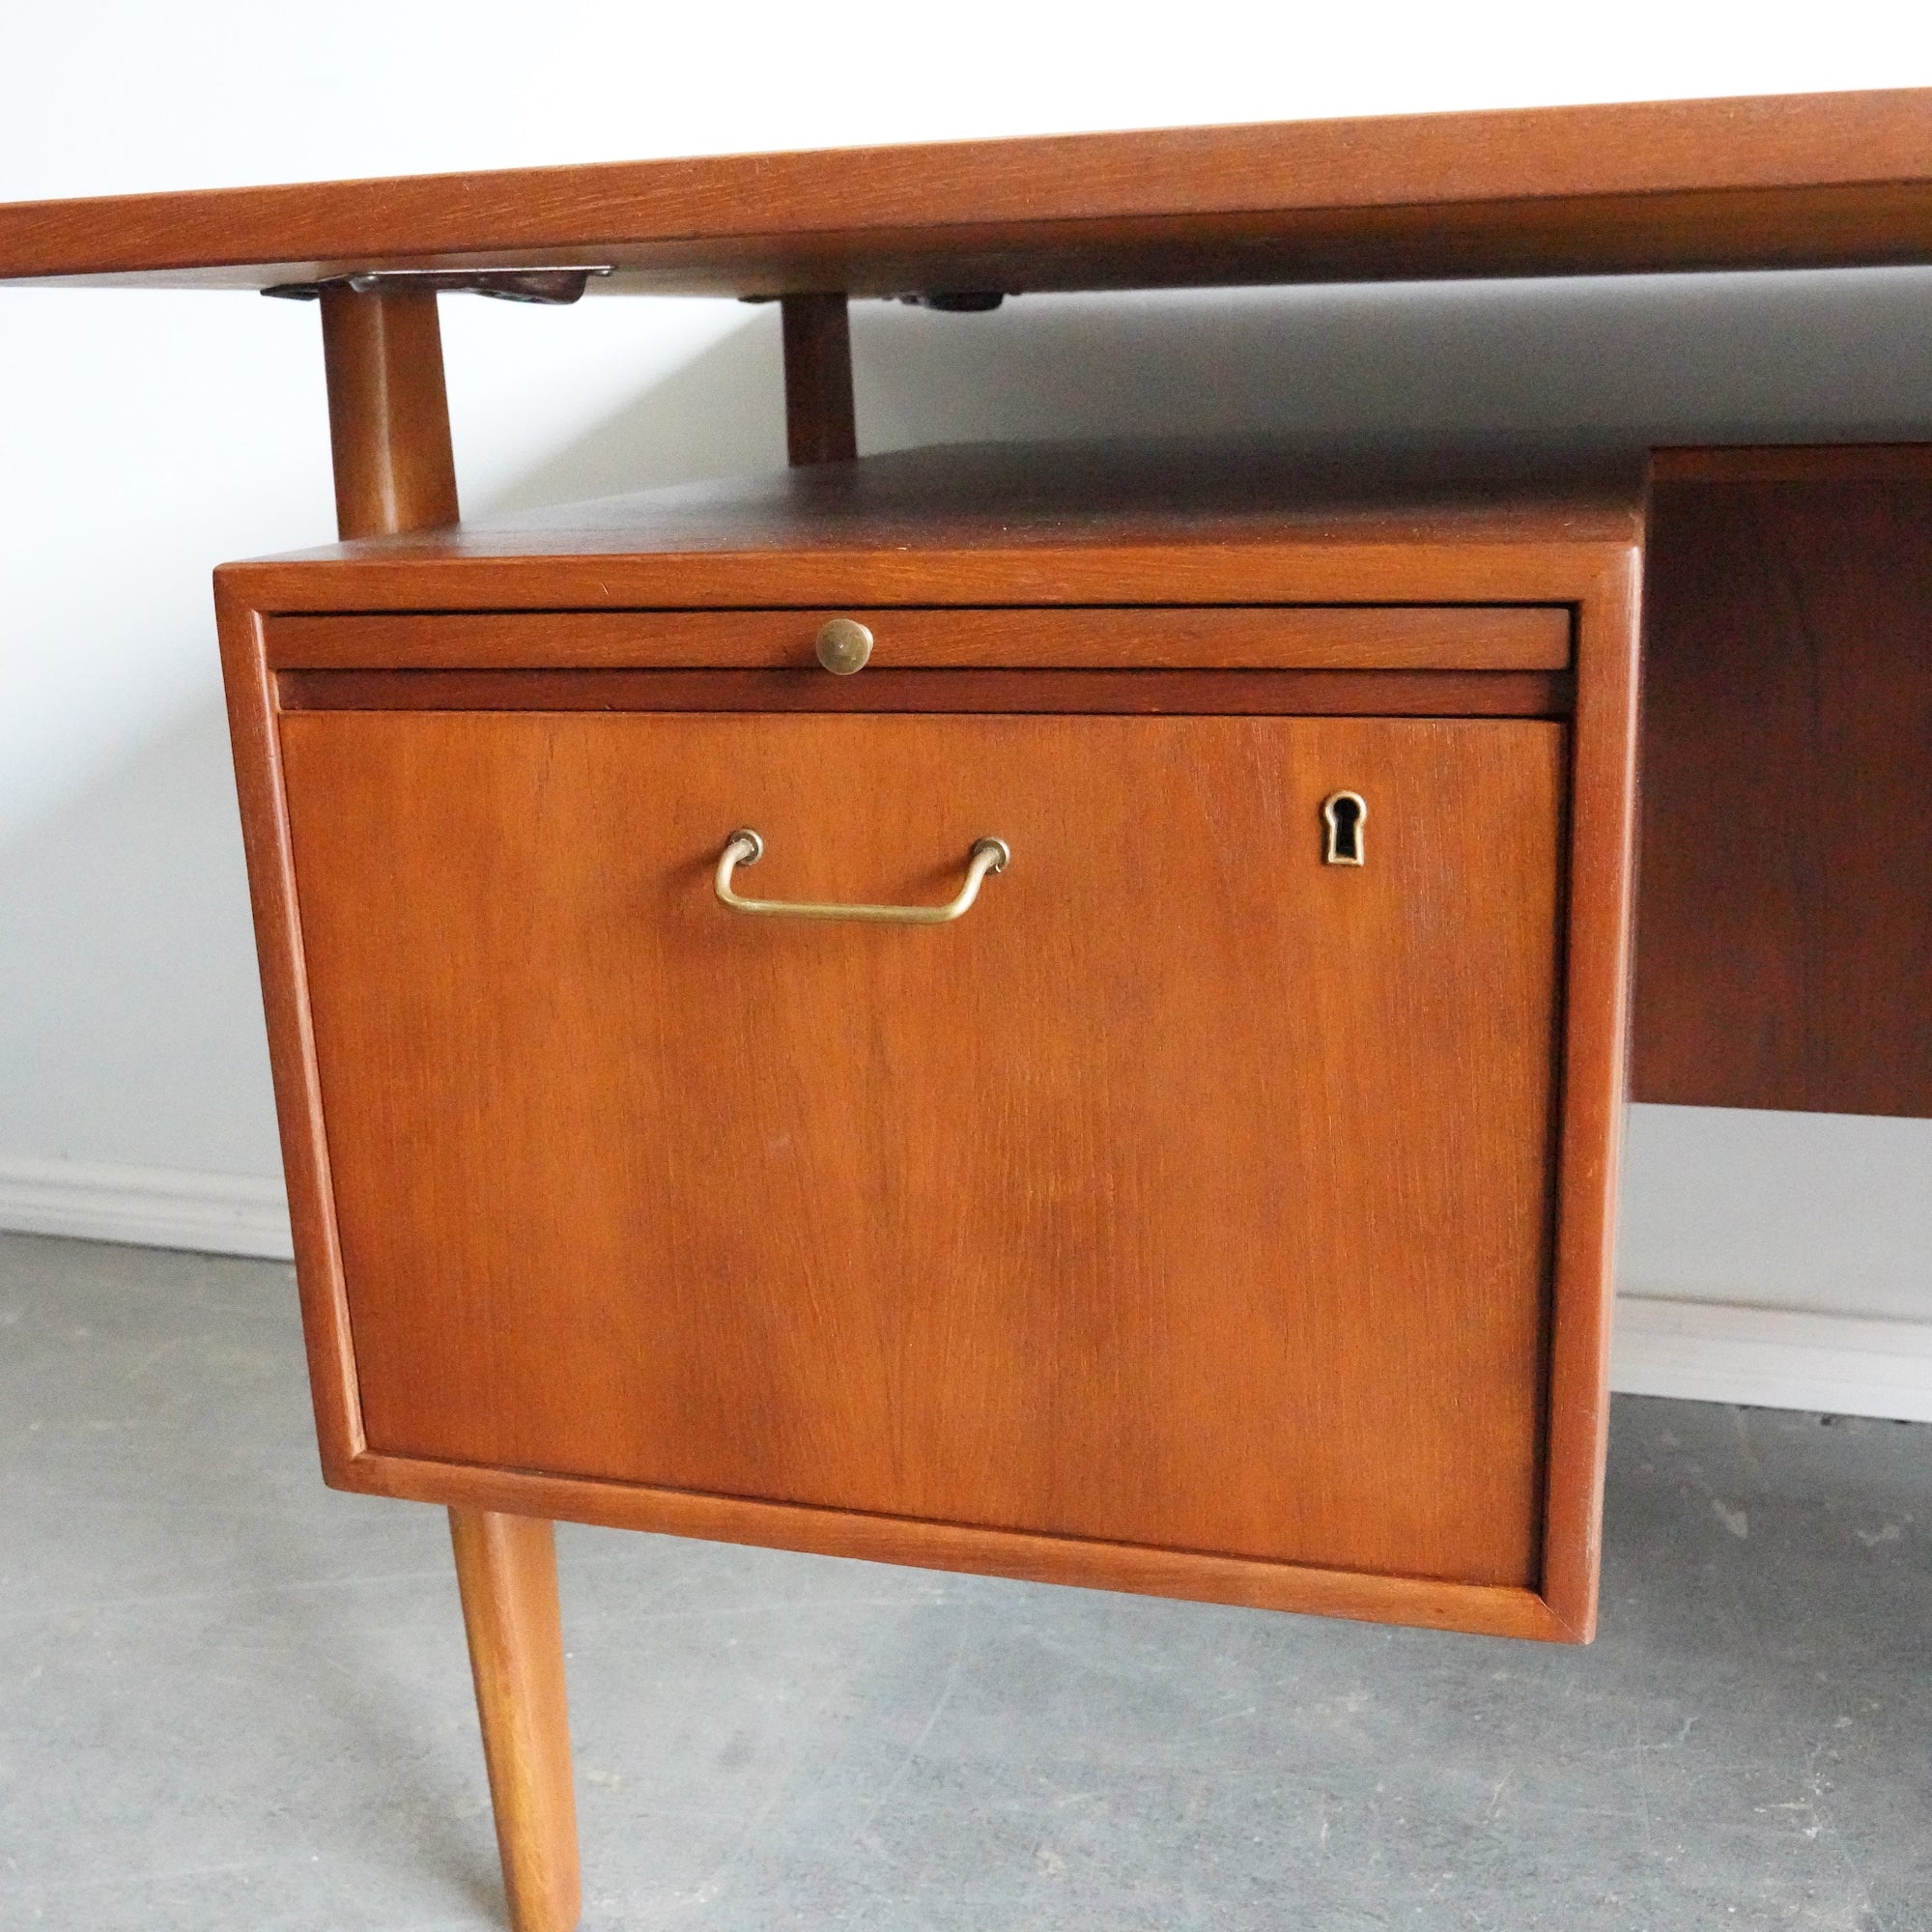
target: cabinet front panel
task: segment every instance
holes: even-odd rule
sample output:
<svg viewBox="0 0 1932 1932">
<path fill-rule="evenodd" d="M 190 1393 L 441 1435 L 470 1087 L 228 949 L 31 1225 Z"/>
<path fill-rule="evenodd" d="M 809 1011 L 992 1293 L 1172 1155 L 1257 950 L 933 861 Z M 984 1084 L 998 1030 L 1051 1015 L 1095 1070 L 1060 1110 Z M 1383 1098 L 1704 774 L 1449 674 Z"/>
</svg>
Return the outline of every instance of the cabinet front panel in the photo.
<svg viewBox="0 0 1932 1932">
<path fill-rule="evenodd" d="M 1517 720 L 302 712 L 280 724 L 303 946 L 363 1419 L 371 1449 L 399 1455 L 1375 1572 L 1534 1586 L 1538 1569 L 1566 727 Z M 952 895 L 977 838 L 1005 838 L 1013 859 L 954 924 L 908 927 L 745 917 L 718 903 L 711 873 L 728 834 L 749 825 L 766 845 L 737 889 L 769 899 L 936 902 Z M 1323 799 L 1347 789 L 1368 802 L 1362 867 L 1324 864 Z"/>
</svg>

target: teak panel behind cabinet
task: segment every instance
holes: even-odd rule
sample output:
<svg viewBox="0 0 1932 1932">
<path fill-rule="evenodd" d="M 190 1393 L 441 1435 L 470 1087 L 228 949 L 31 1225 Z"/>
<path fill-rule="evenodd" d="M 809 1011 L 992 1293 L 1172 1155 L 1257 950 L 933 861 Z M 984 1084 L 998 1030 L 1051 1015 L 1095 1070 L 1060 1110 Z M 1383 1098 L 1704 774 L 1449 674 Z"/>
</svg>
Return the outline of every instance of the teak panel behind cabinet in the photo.
<svg viewBox="0 0 1932 1932">
<path fill-rule="evenodd" d="M 1932 447 L 1670 451 L 1660 454 L 1647 563 L 1642 850 L 1634 1000 L 1633 1096 L 1656 1102 L 1932 1117 Z"/>
<path fill-rule="evenodd" d="M 1406 1576 L 1535 1586 L 1539 1565 L 1566 726 L 1547 722 L 1352 719 L 301 713 L 281 727 L 316 1041 L 365 1426 L 373 1452 Z M 727 833 L 758 828 L 767 853 L 741 890 L 780 899 L 942 900 L 979 836 L 1007 838 L 1014 859 L 956 925 L 920 929 L 745 920 L 715 902 L 709 874 Z M 1320 804 L 1341 786 L 1371 801 L 1366 867 L 1321 865 Z"/>
</svg>

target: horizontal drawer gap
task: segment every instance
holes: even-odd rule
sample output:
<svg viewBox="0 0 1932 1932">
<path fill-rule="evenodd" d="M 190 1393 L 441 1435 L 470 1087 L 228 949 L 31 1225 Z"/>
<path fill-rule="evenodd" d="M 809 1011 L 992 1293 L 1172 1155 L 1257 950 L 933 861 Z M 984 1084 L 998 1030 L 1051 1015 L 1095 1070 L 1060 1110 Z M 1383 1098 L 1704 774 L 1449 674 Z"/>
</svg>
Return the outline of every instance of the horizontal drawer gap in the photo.
<svg viewBox="0 0 1932 1932">
<path fill-rule="evenodd" d="M 1571 664 L 1571 611 L 1560 606 L 1306 607 L 839 610 L 625 612 L 583 611 L 275 616 L 265 622 L 268 662 L 272 668 L 800 668 L 813 667 L 816 631 L 831 616 L 856 617 L 874 632 L 877 668 L 903 668 L 1553 670 Z"/>
<path fill-rule="evenodd" d="M 283 711 L 734 711 L 1092 713 L 1168 715 L 1333 715 L 1441 717 L 1565 717 L 1574 709 L 1574 676 L 1566 671 L 1117 670 L 869 669 L 840 678 L 814 667 L 809 670 L 282 670 L 275 680 Z"/>
</svg>

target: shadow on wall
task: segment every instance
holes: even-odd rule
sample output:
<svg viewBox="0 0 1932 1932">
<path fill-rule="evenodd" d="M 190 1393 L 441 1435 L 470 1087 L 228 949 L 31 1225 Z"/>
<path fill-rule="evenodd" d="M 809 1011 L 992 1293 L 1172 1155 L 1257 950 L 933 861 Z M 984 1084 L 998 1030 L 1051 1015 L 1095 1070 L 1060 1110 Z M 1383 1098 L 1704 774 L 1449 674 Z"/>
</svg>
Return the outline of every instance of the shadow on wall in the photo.
<svg viewBox="0 0 1932 1932">
<path fill-rule="evenodd" d="M 992 313 L 951 315 L 867 300 L 852 307 L 861 448 L 872 452 L 937 442 L 1143 435 L 1265 435 L 1342 445 L 1500 437 L 1534 443 L 1577 437 L 1609 446 L 1644 447 L 1657 442 L 1916 439 L 1932 435 L 1932 270 L 1881 270 L 1850 272 L 1017 298 Z M 741 327 L 487 500 L 487 510 L 521 510 L 768 467 L 781 462 L 781 389 L 776 313 L 760 306 Z"/>
<path fill-rule="evenodd" d="M 1843 275 L 1799 274 L 1020 298 L 987 315 L 947 315 L 867 303 L 853 312 L 862 445 L 877 449 L 954 440 L 1108 435 L 1262 434 L 1343 445 L 1502 437 L 1534 442 L 1569 438 L 1637 447 L 1669 440 L 1868 440 L 1932 435 L 1932 272 L 1884 270 Z"/>
<path fill-rule="evenodd" d="M 1533 441 L 1571 437 L 1625 447 L 1668 440 L 1877 440 L 1932 436 L 1932 271 L 1876 270 L 1856 273 L 1019 298 L 990 315 L 947 315 L 867 301 L 854 307 L 862 447 L 877 450 L 946 440 L 1177 433 L 1269 434 L 1336 445 L 1500 436 Z M 177 722 L 100 784 L 0 849 L 0 1151 L 248 1173 L 273 1173 L 276 1157 L 224 732 L 213 707 Z M 472 493 L 473 509 L 487 514 L 774 466 L 782 445 L 777 314 L 762 307 L 676 371 L 501 488 Z M 544 318 L 544 353 L 568 340 L 569 314 Z"/>
<path fill-rule="evenodd" d="M 515 512 L 681 483 L 768 470 L 784 465 L 782 364 L 776 309 L 744 307 L 740 325 L 505 485 L 473 494 L 464 485 L 464 507 L 471 517 Z M 566 351 L 573 312 L 535 311 L 509 318 L 526 339 L 540 338 L 547 352 Z M 632 298 L 604 298 L 596 306 L 622 303 L 648 325 L 650 304 Z M 459 397 L 451 396 L 459 471 L 463 469 L 464 429 Z"/>
</svg>

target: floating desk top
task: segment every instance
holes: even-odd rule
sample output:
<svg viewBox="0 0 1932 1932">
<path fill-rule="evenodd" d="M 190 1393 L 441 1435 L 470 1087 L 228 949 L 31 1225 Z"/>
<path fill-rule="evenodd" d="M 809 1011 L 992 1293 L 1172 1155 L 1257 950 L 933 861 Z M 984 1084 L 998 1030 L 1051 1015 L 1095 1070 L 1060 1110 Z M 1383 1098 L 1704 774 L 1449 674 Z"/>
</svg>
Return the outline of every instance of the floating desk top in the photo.
<svg viewBox="0 0 1932 1932">
<path fill-rule="evenodd" d="M 254 289 L 383 270 L 609 266 L 611 287 L 640 293 L 756 296 L 797 293 L 1017 292 L 1909 264 L 1932 261 L 1932 90 L 1900 90 L 1356 119 L 542 168 L 0 206 L 0 278 Z"/>
</svg>

